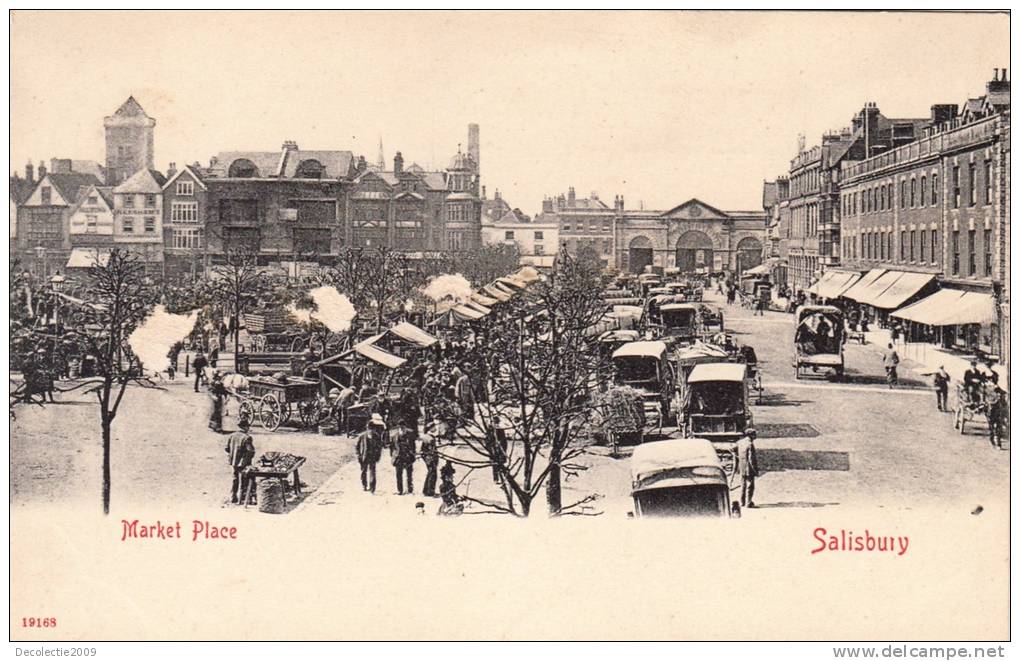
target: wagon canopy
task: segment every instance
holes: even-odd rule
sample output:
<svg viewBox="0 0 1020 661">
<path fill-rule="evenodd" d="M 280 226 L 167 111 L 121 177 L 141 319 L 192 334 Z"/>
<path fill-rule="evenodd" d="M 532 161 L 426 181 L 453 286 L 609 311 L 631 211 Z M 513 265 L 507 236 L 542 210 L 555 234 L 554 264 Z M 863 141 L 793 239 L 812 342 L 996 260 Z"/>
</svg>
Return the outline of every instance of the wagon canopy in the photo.
<svg viewBox="0 0 1020 661">
<path fill-rule="evenodd" d="M 637 342 L 630 342 L 617 349 L 613 354 L 612 359 L 627 357 L 647 357 L 661 359 L 665 354 L 667 350 L 666 344 L 661 341 L 639 341 Z"/>
<path fill-rule="evenodd" d="M 687 379 L 688 383 L 706 382 L 713 381 L 743 381 L 746 374 L 746 365 L 742 363 L 704 363 L 695 366 Z"/>
<path fill-rule="evenodd" d="M 683 484 L 716 483 L 726 484 L 726 477 L 716 451 L 711 442 L 705 439 L 695 438 L 691 439 L 677 439 L 645 443 L 635 447 L 631 460 L 631 474 L 634 488 L 649 488 L 654 482 L 654 488 L 666 488 Z M 696 469 L 687 471 L 682 469 Z"/>
</svg>

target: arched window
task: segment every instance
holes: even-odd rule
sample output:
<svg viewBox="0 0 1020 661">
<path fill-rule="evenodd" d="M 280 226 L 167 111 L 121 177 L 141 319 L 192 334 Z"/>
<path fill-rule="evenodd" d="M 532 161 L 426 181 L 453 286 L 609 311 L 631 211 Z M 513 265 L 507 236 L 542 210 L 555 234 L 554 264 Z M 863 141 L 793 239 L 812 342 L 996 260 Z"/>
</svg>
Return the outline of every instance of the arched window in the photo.
<svg viewBox="0 0 1020 661">
<path fill-rule="evenodd" d="M 300 162 L 296 168 L 295 177 L 307 179 L 321 179 L 325 170 L 324 166 L 316 159 L 307 159 Z"/>
<path fill-rule="evenodd" d="M 253 162 L 247 159 L 241 158 L 232 162 L 228 171 L 228 176 L 235 178 L 256 178 L 260 176 L 259 170 Z"/>
</svg>

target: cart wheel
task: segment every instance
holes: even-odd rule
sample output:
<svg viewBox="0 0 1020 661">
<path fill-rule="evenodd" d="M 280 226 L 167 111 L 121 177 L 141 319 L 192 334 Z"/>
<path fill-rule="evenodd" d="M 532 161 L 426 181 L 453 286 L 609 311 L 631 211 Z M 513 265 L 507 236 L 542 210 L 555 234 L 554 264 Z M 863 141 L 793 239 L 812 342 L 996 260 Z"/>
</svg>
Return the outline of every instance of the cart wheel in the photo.
<svg viewBox="0 0 1020 661">
<path fill-rule="evenodd" d="M 321 407 L 318 400 L 309 400 L 298 404 L 298 409 L 302 423 L 306 427 L 311 427 L 318 424 L 320 417 Z"/>
<path fill-rule="evenodd" d="M 282 404 L 282 419 L 281 424 L 287 423 L 292 419 L 293 415 L 293 408 L 290 402 Z"/>
<path fill-rule="evenodd" d="M 278 429 L 284 420 L 284 409 L 273 395 L 267 394 L 262 397 L 259 408 L 259 416 L 263 427 L 269 431 L 274 431 Z"/>
<path fill-rule="evenodd" d="M 256 415 L 255 406 L 251 400 L 246 399 L 241 402 L 238 411 L 238 421 L 245 418 L 250 423 L 254 422 Z"/>
</svg>

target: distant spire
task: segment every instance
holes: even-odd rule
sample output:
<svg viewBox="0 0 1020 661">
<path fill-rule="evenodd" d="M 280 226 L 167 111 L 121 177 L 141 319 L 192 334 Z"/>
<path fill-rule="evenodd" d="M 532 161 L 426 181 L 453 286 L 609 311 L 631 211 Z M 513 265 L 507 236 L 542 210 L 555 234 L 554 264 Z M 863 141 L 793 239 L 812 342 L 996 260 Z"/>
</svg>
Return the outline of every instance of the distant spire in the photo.
<svg viewBox="0 0 1020 661">
<path fill-rule="evenodd" d="M 385 160 L 383 146 L 383 141 L 380 135 L 379 144 L 378 157 L 377 162 L 377 166 L 380 171 L 385 171 Z"/>
</svg>

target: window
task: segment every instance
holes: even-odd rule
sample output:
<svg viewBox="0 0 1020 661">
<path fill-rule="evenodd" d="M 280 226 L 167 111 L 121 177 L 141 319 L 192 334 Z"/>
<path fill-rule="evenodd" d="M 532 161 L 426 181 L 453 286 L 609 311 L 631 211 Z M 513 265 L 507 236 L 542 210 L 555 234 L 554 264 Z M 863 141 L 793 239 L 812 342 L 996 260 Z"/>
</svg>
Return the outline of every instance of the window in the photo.
<svg viewBox="0 0 1020 661">
<path fill-rule="evenodd" d="M 156 228 L 155 218 L 150 216 L 144 217 L 144 233 L 154 233 Z"/>
<path fill-rule="evenodd" d="M 971 276 L 975 276 L 977 271 L 976 266 L 976 230 L 968 230 L 968 274 Z"/>
<path fill-rule="evenodd" d="M 607 255 L 612 253 L 612 241 L 609 239 L 603 239 L 602 246 L 602 253 Z"/>
<path fill-rule="evenodd" d="M 879 206 L 880 210 L 884 210 L 886 206 L 885 192 L 885 188 L 884 186 L 880 188 L 880 195 Z"/>
<path fill-rule="evenodd" d="M 968 164 L 969 192 L 969 206 L 975 206 L 977 202 L 977 188 L 976 165 L 973 163 Z"/>
<path fill-rule="evenodd" d="M 984 204 L 989 206 L 992 202 L 992 164 L 990 159 L 986 159 L 984 162 L 984 182 L 985 186 L 984 191 Z"/>
<path fill-rule="evenodd" d="M 906 248 L 907 238 L 907 231 L 900 231 L 900 261 L 905 261 L 907 252 Z"/>
<path fill-rule="evenodd" d="M 564 220 L 563 222 L 562 220 L 562 226 L 561 230 L 565 232 L 567 232 L 571 231 L 571 226 L 569 221 Z"/>
<path fill-rule="evenodd" d="M 171 205 L 171 222 L 198 222 L 198 211 L 197 202 L 191 201 L 173 201 Z"/>
<path fill-rule="evenodd" d="M 959 230 L 954 230 L 952 234 L 951 244 L 952 250 L 952 275 L 959 275 L 960 266 L 959 237 Z"/>
<path fill-rule="evenodd" d="M 937 230 L 930 230 L 931 240 L 931 263 L 936 264 L 940 261 L 937 250 Z"/>
<path fill-rule="evenodd" d="M 129 234 L 133 233 L 133 219 L 130 215 L 123 218 L 122 224 L 123 232 Z"/>
<path fill-rule="evenodd" d="M 911 178 L 910 183 L 910 207 L 914 208 L 916 204 L 916 179 Z"/>
<path fill-rule="evenodd" d="M 198 249 L 202 247 L 202 239 L 201 230 L 197 228 L 174 228 L 172 234 L 172 247 L 176 249 Z"/>
<path fill-rule="evenodd" d="M 93 215 L 86 215 L 86 233 L 95 233 L 97 229 L 97 216 Z"/>
<path fill-rule="evenodd" d="M 911 262 L 915 261 L 915 249 L 916 233 L 915 229 L 910 231 L 909 246 L 909 258 Z"/>
<path fill-rule="evenodd" d="M 927 232 L 923 228 L 920 232 L 920 254 L 919 261 L 924 262 L 926 261 L 927 245 Z"/>
<path fill-rule="evenodd" d="M 504 232 L 504 240 L 514 240 L 514 231 L 510 230 Z"/>
<path fill-rule="evenodd" d="M 537 255 L 544 255 L 544 246 L 541 244 L 534 244 L 534 254 Z"/>
<path fill-rule="evenodd" d="M 992 233 L 991 229 L 984 229 L 983 234 L 984 264 L 984 275 L 989 278 L 992 274 Z"/>
<path fill-rule="evenodd" d="M 122 195 L 123 207 L 126 208 L 134 208 L 134 196 L 130 194 Z"/>
<path fill-rule="evenodd" d="M 923 207 L 925 203 L 927 187 L 927 181 L 925 176 L 922 176 L 920 181 L 919 196 L 919 205 Z"/>
<path fill-rule="evenodd" d="M 144 199 L 144 203 L 146 208 L 154 208 L 156 205 L 156 195 L 152 194 L 146 194 Z"/>
<path fill-rule="evenodd" d="M 92 195 L 88 197 L 87 205 L 92 206 L 97 206 L 98 204 L 98 196 Z"/>
<path fill-rule="evenodd" d="M 183 196 L 192 196 L 194 193 L 194 182 L 189 180 L 179 180 L 176 185 L 176 195 Z"/>
<path fill-rule="evenodd" d="M 930 201 L 933 206 L 937 204 L 938 198 L 938 177 L 937 173 L 932 173 L 931 178 L 931 192 Z"/>
<path fill-rule="evenodd" d="M 534 234 L 534 240 L 536 241 L 540 241 L 544 240 L 544 232 L 542 231 L 535 231 Z"/>
<path fill-rule="evenodd" d="M 953 208 L 959 208 L 960 204 L 960 170 L 959 166 L 954 166 L 952 170 L 952 192 Z"/>
<path fill-rule="evenodd" d="M 611 220 L 607 219 L 603 219 L 603 231 L 608 232 L 612 231 L 611 230 Z"/>
<path fill-rule="evenodd" d="M 906 208 L 906 181 L 902 180 L 900 184 L 900 208 Z"/>
<path fill-rule="evenodd" d="M 41 204 L 46 205 L 50 205 L 52 201 L 52 188 L 48 186 L 41 187 Z"/>
</svg>

